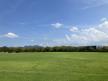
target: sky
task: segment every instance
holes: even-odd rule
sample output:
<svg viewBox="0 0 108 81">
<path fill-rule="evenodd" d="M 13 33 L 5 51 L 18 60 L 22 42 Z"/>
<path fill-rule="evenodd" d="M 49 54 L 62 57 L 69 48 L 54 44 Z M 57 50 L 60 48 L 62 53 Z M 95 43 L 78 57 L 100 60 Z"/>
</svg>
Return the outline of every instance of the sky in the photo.
<svg viewBox="0 0 108 81">
<path fill-rule="evenodd" d="M 35 45 L 50 46 L 69 45 L 75 46 L 90 45 L 108 45 L 108 1 L 106 0 L 0 0 L 0 46 L 16 46 Z"/>
</svg>

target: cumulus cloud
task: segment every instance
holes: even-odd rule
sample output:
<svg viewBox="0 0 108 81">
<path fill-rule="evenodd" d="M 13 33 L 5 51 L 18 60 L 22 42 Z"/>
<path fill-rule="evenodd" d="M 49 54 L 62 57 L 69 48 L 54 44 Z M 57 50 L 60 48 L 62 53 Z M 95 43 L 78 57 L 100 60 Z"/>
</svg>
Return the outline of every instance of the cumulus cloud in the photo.
<svg viewBox="0 0 108 81">
<path fill-rule="evenodd" d="M 78 31 L 78 28 L 77 27 L 74 27 L 70 28 L 71 33 L 72 32 L 74 32 Z"/>
<path fill-rule="evenodd" d="M 3 35 L 3 37 L 12 38 L 16 38 L 20 37 L 16 34 L 11 32 L 8 33 Z"/>
<path fill-rule="evenodd" d="M 51 24 L 51 26 L 53 26 L 55 28 L 60 28 L 64 25 L 58 22 L 54 24 Z"/>
<path fill-rule="evenodd" d="M 73 33 L 68 35 L 66 34 L 65 36 L 68 41 L 71 41 L 71 43 L 75 43 L 79 45 L 96 45 L 94 44 L 102 45 L 108 43 L 108 21 L 105 19 L 104 21 L 96 26 L 90 27 L 88 29 L 88 27 L 85 29 L 80 29 L 80 30 L 76 32 L 71 32 Z"/>
</svg>

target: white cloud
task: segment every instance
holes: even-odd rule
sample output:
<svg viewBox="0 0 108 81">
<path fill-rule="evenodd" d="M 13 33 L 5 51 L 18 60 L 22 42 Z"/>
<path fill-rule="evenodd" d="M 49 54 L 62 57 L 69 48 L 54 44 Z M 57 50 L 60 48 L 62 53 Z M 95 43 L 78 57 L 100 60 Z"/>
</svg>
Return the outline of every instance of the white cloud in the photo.
<svg viewBox="0 0 108 81">
<path fill-rule="evenodd" d="M 96 26 L 87 28 L 85 29 L 81 29 L 78 31 L 74 33 L 74 32 L 70 33 L 72 34 L 66 35 L 65 36 L 68 41 L 71 41 L 71 43 L 75 43 L 79 45 L 92 45 L 90 44 L 94 45 L 99 44 L 97 45 L 102 45 L 108 43 L 108 21 L 106 20 L 104 21 L 100 24 Z"/>
<path fill-rule="evenodd" d="M 4 35 L 3 36 L 3 37 L 12 38 L 18 38 L 19 36 L 17 34 L 10 32 Z"/>
<path fill-rule="evenodd" d="M 36 40 L 31 40 L 31 42 L 34 42 Z"/>
<path fill-rule="evenodd" d="M 60 28 L 64 25 L 58 22 L 54 24 L 51 24 L 51 26 L 53 26 L 55 28 Z"/>
<path fill-rule="evenodd" d="M 107 21 L 107 17 L 106 19 L 105 17 L 101 19 L 102 22 Z"/>
<path fill-rule="evenodd" d="M 74 27 L 70 28 L 71 33 L 72 32 L 75 32 L 79 30 L 77 27 Z"/>
<path fill-rule="evenodd" d="M 65 36 L 68 41 L 72 41 L 71 40 L 70 36 L 66 34 Z"/>
<path fill-rule="evenodd" d="M 93 8 L 103 6 L 108 4 L 108 0 L 83 0 L 83 2 L 87 5 L 82 9 L 86 9 Z"/>
</svg>

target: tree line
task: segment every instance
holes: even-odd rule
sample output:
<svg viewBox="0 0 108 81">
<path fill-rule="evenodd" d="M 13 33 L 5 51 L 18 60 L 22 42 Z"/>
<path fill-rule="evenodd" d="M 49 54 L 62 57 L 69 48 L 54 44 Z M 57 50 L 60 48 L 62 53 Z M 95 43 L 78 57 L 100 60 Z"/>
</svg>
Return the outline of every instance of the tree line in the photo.
<svg viewBox="0 0 108 81">
<path fill-rule="evenodd" d="M 2 46 L 4 47 L 0 47 L 0 52 L 5 52 L 12 53 L 16 52 L 14 53 L 25 52 L 108 52 L 108 47 L 106 46 L 102 46 L 104 47 L 100 46 L 96 47 L 98 46 L 81 46 L 77 47 L 71 46 L 58 46 L 50 47 L 36 46 L 31 46 L 17 47 L 10 47 Z"/>
</svg>

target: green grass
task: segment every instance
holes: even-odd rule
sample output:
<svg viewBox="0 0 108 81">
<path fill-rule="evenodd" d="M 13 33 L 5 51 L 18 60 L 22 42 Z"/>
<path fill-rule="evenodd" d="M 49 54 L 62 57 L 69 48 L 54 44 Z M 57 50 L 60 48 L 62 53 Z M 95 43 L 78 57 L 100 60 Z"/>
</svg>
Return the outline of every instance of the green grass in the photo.
<svg viewBox="0 0 108 81">
<path fill-rule="evenodd" d="M 18 53 L 20 54 L 14 53 L 10 54 L 6 53 L 0 53 L 0 81 L 108 81 L 108 53 L 86 52 L 77 52 L 69 53 L 64 52 L 58 53 L 50 53 L 45 52 L 47 53 Z"/>
</svg>

